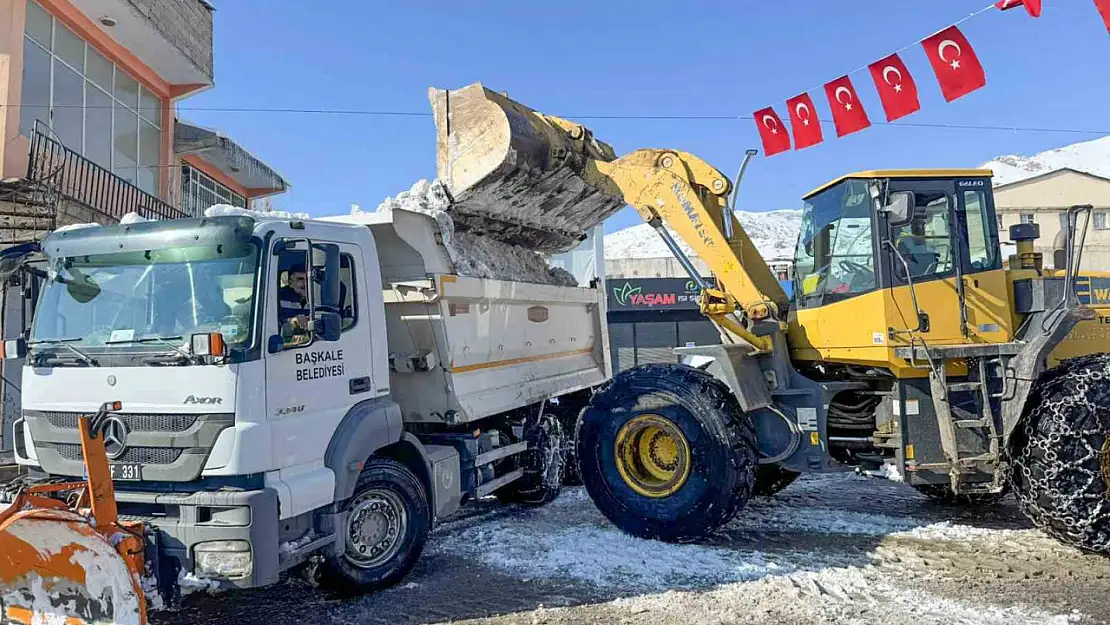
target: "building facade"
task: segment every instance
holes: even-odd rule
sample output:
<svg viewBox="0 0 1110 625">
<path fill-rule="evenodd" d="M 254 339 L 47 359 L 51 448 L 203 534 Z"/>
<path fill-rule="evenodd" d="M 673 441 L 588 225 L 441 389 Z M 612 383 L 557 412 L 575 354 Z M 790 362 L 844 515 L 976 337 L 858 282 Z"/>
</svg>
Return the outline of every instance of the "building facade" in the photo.
<svg viewBox="0 0 1110 625">
<path fill-rule="evenodd" d="M 215 203 L 248 206 L 289 187 L 279 174 L 222 133 L 177 119 L 176 104 L 214 85 L 213 44 L 213 7 L 204 0 L 0 0 L 0 248 L 40 239 L 55 228 L 72 223 L 116 223 L 130 211 L 152 219 L 198 216 Z M 18 387 L 22 362 L 4 361 L 3 416 L 0 432 L 0 466 L 11 445 L 11 423 L 19 414 Z M 18 337 L 28 325 L 31 313 L 25 306 L 15 280 L 0 291 L 0 327 L 5 338 Z"/>
<path fill-rule="evenodd" d="M 284 191 L 287 183 L 267 166 L 218 132 L 177 120 L 174 105 L 214 85 L 212 34 L 213 7 L 204 0 L 0 0 L 0 171 L 0 245 L 36 240 L 57 226 L 75 222 L 111 223 L 131 211 L 152 219 L 195 215 L 212 203 L 248 204 L 251 200 Z"/>
<path fill-rule="evenodd" d="M 1053 246 L 1056 237 L 1061 231 L 1068 207 L 1079 204 L 1090 204 L 1094 206 L 1085 236 L 1081 268 L 1088 270 L 1110 270 L 1110 179 L 1068 168 L 1064 168 L 1020 181 L 993 187 L 1001 241 L 1009 241 L 1008 228 L 1017 223 L 1037 223 L 1041 236 L 1035 243 L 1035 249 L 1043 254 L 1045 265 L 1052 266 Z"/>
</svg>

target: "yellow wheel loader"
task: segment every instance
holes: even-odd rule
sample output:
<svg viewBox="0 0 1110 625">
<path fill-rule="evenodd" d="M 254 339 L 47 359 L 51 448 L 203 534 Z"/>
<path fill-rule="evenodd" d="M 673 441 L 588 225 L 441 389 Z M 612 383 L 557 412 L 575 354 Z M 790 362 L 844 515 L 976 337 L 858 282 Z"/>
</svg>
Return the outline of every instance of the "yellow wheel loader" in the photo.
<svg viewBox="0 0 1110 625">
<path fill-rule="evenodd" d="M 1110 275 L 1082 275 L 1078 272 L 1090 206 L 1069 209 L 1068 227 L 1051 269 L 1034 250 L 1038 226 L 1020 223 L 1009 230 L 1017 253 L 1003 258 L 989 170 L 873 170 L 843 176 L 806 195 L 795 260 L 794 297 L 789 299 L 728 205 L 734 182 L 692 153 L 648 148 L 619 157 L 582 125 L 534 111 L 477 83 L 457 91 L 430 90 L 437 129 L 438 173 L 455 202 L 451 210 L 460 229 L 511 231 L 522 244 L 558 248 L 627 203 L 658 233 L 701 289 L 701 310 L 720 330 L 721 344 L 675 349 L 687 364 L 653 364 L 622 371 L 597 393 L 577 421 L 576 454 L 581 477 L 594 503 L 613 523 L 633 535 L 670 541 L 696 540 L 731 520 L 756 491 L 769 494 L 803 472 L 859 471 L 907 483 L 933 498 L 953 503 L 983 503 L 1012 490 L 1033 523 L 1062 541 L 1093 552 L 1110 553 L 1110 324 Z M 706 284 L 676 242 L 677 235 L 711 268 L 714 280 Z"/>
<path fill-rule="evenodd" d="M 139 625 L 146 622 L 146 599 L 142 584 L 146 560 L 144 554 L 146 541 L 144 524 L 119 520 L 104 438 L 111 435 L 111 415 L 122 410 L 119 402 L 104 404 L 96 414 L 79 418 L 78 426 L 87 475 L 85 482 L 57 482 L 32 486 L 21 490 L 0 514 L 0 623 L 34 625 L 42 623 Z"/>
</svg>

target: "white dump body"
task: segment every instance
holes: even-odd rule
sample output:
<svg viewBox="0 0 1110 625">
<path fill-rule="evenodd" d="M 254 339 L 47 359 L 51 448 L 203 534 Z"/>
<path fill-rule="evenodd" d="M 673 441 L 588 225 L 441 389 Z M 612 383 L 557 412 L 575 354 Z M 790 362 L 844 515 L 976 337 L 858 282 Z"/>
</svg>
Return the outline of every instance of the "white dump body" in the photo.
<svg viewBox="0 0 1110 625">
<path fill-rule="evenodd" d="M 598 385 L 611 375 L 606 317 L 606 298 L 602 289 L 557 286 L 459 276 L 440 242 L 435 221 L 423 214 L 398 210 L 325 219 L 367 225 L 374 235 L 380 261 L 391 369 L 390 393 L 401 406 L 406 422 L 444 423 L 472 421 Z"/>
</svg>

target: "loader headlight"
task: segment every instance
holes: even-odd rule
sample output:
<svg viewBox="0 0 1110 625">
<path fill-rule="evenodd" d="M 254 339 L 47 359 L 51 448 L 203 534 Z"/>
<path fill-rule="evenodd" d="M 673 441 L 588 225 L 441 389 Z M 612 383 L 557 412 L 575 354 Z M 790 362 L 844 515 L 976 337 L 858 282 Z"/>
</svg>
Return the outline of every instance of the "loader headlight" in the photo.
<svg viewBox="0 0 1110 625">
<path fill-rule="evenodd" d="M 249 576 L 252 570 L 253 560 L 250 544 L 246 541 L 232 540 L 228 541 L 215 541 L 200 543 L 194 546 L 195 575 L 218 579 L 236 579 Z"/>
</svg>

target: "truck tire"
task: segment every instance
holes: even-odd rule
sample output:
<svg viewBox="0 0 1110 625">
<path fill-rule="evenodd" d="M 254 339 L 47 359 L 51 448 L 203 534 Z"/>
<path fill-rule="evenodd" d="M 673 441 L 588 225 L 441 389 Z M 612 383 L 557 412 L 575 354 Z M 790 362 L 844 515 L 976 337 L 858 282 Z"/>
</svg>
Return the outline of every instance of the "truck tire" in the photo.
<svg viewBox="0 0 1110 625">
<path fill-rule="evenodd" d="M 514 503 L 531 506 L 541 506 L 554 500 L 559 494 L 563 482 L 566 463 L 565 446 L 565 437 L 560 421 L 553 415 L 546 413 L 537 418 L 529 417 L 525 422 L 523 435 L 525 440 L 529 442 L 530 448 L 521 455 L 521 466 L 525 472 L 523 477 L 494 493 L 503 503 Z"/>
<path fill-rule="evenodd" d="M 996 505 L 1008 494 L 1010 489 L 1007 484 L 999 493 L 964 493 L 958 494 L 954 493 L 948 484 L 916 484 L 912 485 L 916 490 L 932 500 L 943 505 L 966 507 L 982 507 Z"/>
<path fill-rule="evenodd" d="M 757 468 L 755 479 L 754 494 L 758 496 L 773 496 L 790 485 L 799 477 L 800 473 L 787 469 L 775 464 L 762 464 Z"/>
<path fill-rule="evenodd" d="M 680 543 L 704 537 L 732 519 L 753 494 L 757 459 L 754 428 L 727 387 L 710 374 L 688 366 L 673 364 L 652 364 L 629 369 L 617 375 L 598 392 L 580 418 L 575 438 L 580 471 L 586 490 L 600 511 L 621 530 L 638 537 Z"/>
<path fill-rule="evenodd" d="M 339 538 L 344 542 L 342 555 L 328 555 L 323 565 L 321 575 L 323 586 L 344 595 L 364 593 L 394 585 L 407 575 L 420 557 L 429 534 L 431 514 L 426 490 L 419 478 L 408 468 L 395 460 L 384 458 L 373 458 L 367 461 L 360 475 L 353 495 L 346 505 L 347 518 Z"/>
<path fill-rule="evenodd" d="M 1064 543 L 1086 551 L 1110 555 L 1110 507 L 1105 503 L 1110 494 L 1110 354 L 1094 354 L 1064 361 L 1041 376 L 1031 390 L 1023 416 L 1012 437 L 1011 483 L 1022 511 L 1038 528 Z"/>
</svg>

